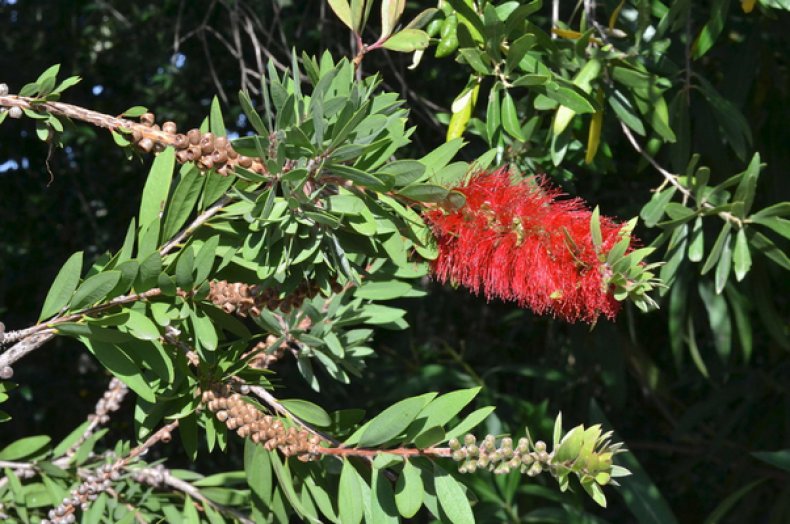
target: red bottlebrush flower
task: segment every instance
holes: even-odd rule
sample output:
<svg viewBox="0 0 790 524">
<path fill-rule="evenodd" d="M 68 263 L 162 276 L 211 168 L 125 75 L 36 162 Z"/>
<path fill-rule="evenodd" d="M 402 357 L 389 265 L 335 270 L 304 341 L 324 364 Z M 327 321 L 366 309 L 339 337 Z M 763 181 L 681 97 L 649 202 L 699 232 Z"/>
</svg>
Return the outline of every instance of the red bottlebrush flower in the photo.
<svg viewBox="0 0 790 524">
<path fill-rule="evenodd" d="M 459 209 L 449 210 L 438 207 L 426 210 L 425 215 L 438 241 L 439 255 L 433 263 L 434 276 L 440 281 L 460 284 L 489 299 L 497 298 L 515 302 L 540 314 L 550 314 L 570 322 L 581 320 L 593 324 L 601 314 L 612 319 L 620 308 L 605 280 L 606 265 L 599 260 L 598 252 L 607 253 L 619 239 L 620 225 L 605 216 L 600 219 L 602 243 L 597 252 L 591 233 L 591 213 L 581 199 L 559 199 L 562 193 L 550 187 L 542 178 L 531 177 L 513 184 L 507 168 L 491 172 L 481 172 L 456 189 L 466 197 L 466 204 Z"/>
</svg>

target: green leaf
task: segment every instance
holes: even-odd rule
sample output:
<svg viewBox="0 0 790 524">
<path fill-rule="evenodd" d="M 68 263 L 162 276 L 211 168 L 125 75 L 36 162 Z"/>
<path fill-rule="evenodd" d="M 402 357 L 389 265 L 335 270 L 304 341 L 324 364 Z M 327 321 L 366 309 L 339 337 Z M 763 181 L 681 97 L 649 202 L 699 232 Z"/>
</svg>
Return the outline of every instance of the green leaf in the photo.
<svg viewBox="0 0 790 524">
<path fill-rule="evenodd" d="M 149 111 L 146 106 L 133 106 L 125 111 L 120 115 L 129 118 L 135 118 L 139 117 Z"/>
<path fill-rule="evenodd" d="M 501 113 L 498 86 L 500 85 L 497 81 L 490 91 L 486 111 L 486 119 L 485 124 L 486 136 L 489 146 L 496 148 L 500 138 Z"/>
<path fill-rule="evenodd" d="M 522 60 L 526 54 L 537 42 L 536 34 L 528 33 L 518 37 L 510 46 L 507 53 L 506 66 L 508 70 L 514 70 Z"/>
<path fill-rule="evenodd" d="M 750 218 L 763 218 L 775 216 L 790 216 L 790 202 L 781 202 L 765 208 L 753 214 Z"/>
<path fill-rule="evenodd" d="M 697 262 L 701 261 L 704 255 L 704 234 L 702 217 L 698 215 L 693 226 L 688 249 L 688 259 L 693 262 Z"/>
<path fill-rule="evenodd" d="M 68 304 L 79 283 L 83 260 L 83 252 L 81 251 L 73 254 L 65 263 L 58 273 L 49 290 L 40 314 L 38 320 L 40 321 L 56 314 Z"/>
<path fill-rule="evenodd" d="M 192 245 L 189 245 L 181 251 L 176 263 L 175 273 L 177 286 L 183 291 L 187 291 L 191 290 L 194 282 L 194 251 Z"/>
<path fill-rule="evenodd" d="M 168 196 L 175 163 L 175 153 L 173 148 L 168 148 L 155 158 L 145 184 L 140 207 L 138 222 L 142 231 L 155 221 L 159 219 L 164 211 Z"/>
<path fill-rule="evenodd" d="M 466 389 L 450 392 L 440 396 L 429 403 L 419 414 L 413 425 L 418 425 L 417 429 L 421 432 L 424 430 L 429 430 L 434 427 L 441 427 L 445 425 L 476 397 L 480 390 L 480 387 Z M 412 433 L 412 427 L 408 433 Z"/>
<path fill-rule="evenodd" d="M 21 438 L 0 450 L 0 460 L 13 461 L 24 459 L 38 454 L 44 450 L 49 444 L 51 440 L 50 436 L 42 435 Z"/>
<path fill-rule="evenodd" d="M 713 341 L 720 359 L 723 363 L 727 363 L 730 357 L 732 345 L 732 329 L 728 306 L 725 298 L 721 295 L 715 293 L 709 281 L 700 281 L 698 285 L 699 293 L 707 311 L 711 330 L 713 334 Z"/>
<path fill-rule="evenodd" d="M 700 32 L 692 46 L 692 56 L 695 60 L 700 58 L 710 50 L 719 36 L 722 32 L 726 21 L 730 3 L 730 0 L 714 0 L 709 10 L 711 14 L 709 19 Z"/>
<path fill-rule="evenodd" d="M 123 327 L 136 338 L 142 340 L 158 340 L 160 337 L 160 333 L 155 323 L 143 314 L 135 310 L 126 310 L 129 316 Z"/>
<path fill-rule="evenodd" d="M 374 176 L 363 171 L 352 167 L 339 164 L 330 163 L 324 167 L 330 171 L 330 172 L 360 185 L 376 191 L 385 191 L 389 189 L 382 181 Z"/>
<path fill-rule="evenodd" d="M 402 196 L 418 202 L 441 202 L 448 196 L 449 192 L 446 188 L 439 186 L 428 184 L 414 184 L 403 189 L 398 193 Z"/>
<path fill-rule="evenodd" d="M 308 401 L 300 399 L 286 399 L 279 401 L 285 409 L 293 414 L 293 415 L 307 423 L 321 427 L 326 427 L 332 425 L 332 419 L 324 409 L 317 405 Z"/>
<path fill-rule="evenodd" d="M 157 252 L 153 252 L 143 260 L 139 267 L 137 278 L 134 285 L 134 289 L 139 293 L 148 290 L 157 286 L 159 276 L 163 271 L 161 255 Z"/>
<path fill-rule="evenodd" d="M 114 344 L 93 340 L 83 339 L 83 343 L 89 348 L 103 366 L 119 379 L 123 382 L 143 399 L 151 403 L 155 403 L 156 399 L 155 394 L 148 384 L 143 375 L 142 371 L 126 353 L 120 348 Z"/>
<path fill-rule="evenodd" d="M 412 52 L 424 49 L 428 47 L 430 39 L 428 35 L 425 31 L 417 29 L 403 29 L 403 30 L 389 37 L 382 45 L 386 49 L 399 52 Z"/>
<path fill-rule="evenodd" d="M 270 452 L 263 447 L 254 443 L 250 439 L 246 439 L 244 450 L 244 469 L 247 482 L 253 493 L 259 497 L 266 505 L 270 505 L 272 498 L 273 483 L 271 463 L 269 456 Z"/>
<path fill-rule="evenodd" d="M 460 138 L 455 138 L 447 142 L 432 150 L 423 157 L 418 160 L 421 164 L 425 165 L 427 169 L 436 172 L 448 165 L 462 147 L 463 148 L 467 143 Z"/>
<path fill-rule="evenodd" d="M 475 520 L 469 501 L 463 489 L 457 480 L 445 470 L 435 463 L 434 466 L 434 483 L 437 497 L 442 509 L 452 524 L 474 524 Z"/>
<path fill-rule="evenodd" d="M 676 188 L 672 187 L 653 194 L 651 200 L 641 209 L 640 216 L 647 227 L 654 227 L 662 217 L 668 204 L 676 192 Z"/>
<path fill-rule="evenodd" d="M 386 38 L 390 36 L 401 16 L 405 7 L 405 0 L 382 0 L 381 5 L 381 12 L 382 28 L 381 37 Z M 359 31 L 358 26 L 355 30 Z"/>
<path fill-rule="evenodd" d="M 594 481 L 588 482 L 582 482 L 582 486 L 592 499 L 600 506 L 605 508 L 607 505 L 605 496 L 600 486 Z"/>
<path fill-rule="evenodd" d="M 478 409 L 469 414 L 466 418 L 454 428 L 446 433 L 445 439 L 449 440 L 453 438 L 457 438 L 467 433 L 476 427 L 486 419 L 495 409 L 495 407 L 489 406 Z"/>
<path fill-rule="evenodd" d="M 374 300 L 389 300 L 402 297 L 414 288 L 411 283 L 400 281 L 377 282 L 373 281 L 364 283 L 364 284 L 354 292 L 354 296 L 358 298 L 362 298 Z"/>
<path fill-rule="evenodd" d="M 562 431 L 562 414 L 563 413 L 559 412 L 555 420 L 553 431 L 553 449 L 558 449 L 559 445 L 561 441 Z"/>
<path fill-rule="evenodd" d="M 77 289 L 70 304 L 70 309 L 77 310 L 90 306 L 104 299 L 115 287 L 118 283 L 122 275 L 120 271 L 112 270 L 94 275 L 85 280 Z"/>
<path fill-rule="evenodd" d="M 761 225 L 790 240 L 790 220 L 777 217 L 753 217 L 750 219 L 754 223 Z"/>
<path fill-rule="evenodd" d="M 201 284 L 207 279 L 211 272 L 219 243 L 220 235 L 215 235 L 207 240 L 201 247 L 196 256 L 194 261 L 195 275 L 194 283 L 198 286 Z"/>
<path fill-rule="evenodd" d="M 344 524 L 358 524 L 362 519 L 364 512 L 362 496 L 362 491 L 360 487 L 362 480 L 354 467 L 348 459 L 344 459 L 339 482 L 338 493 L 339 501 L 338 501 L 340 521 Z"/>
<path fill-rule="evenodd" d="M 750 270 L 752 262 L 745 231 L 740 228 L 736 236 L 735 245 L 732 256 L 733 258 L 735 277 L 740 282 Z"/>
<path fill-rule="evenodd" d="M 429 394 L 405 399 L 387 408 L 369 422 L 366 429 L 360 437 L 358 445 L 362 447 L 370 447 L 382 444 L 396 437 L 404 431 L 431 399 Z"/>
<path fill-rule="evenodd" d="M 408 459 L 404 463 L 403 469 L 397 480 L 395 488 L 395 499 L 396 505 L 401 516 L 407 519 L 414 517 L 422 505 L 424 496 L 424 487 L 419 468 L 415 467 Z"/>
<path fill-rule="evenodd" d="M 765 256 L 769 258 L 775 263 L 786 270 L 790 270 L 790 258 L 772 241 L 764 235 L 750 228 L 747 232 L 747 236 L 749 240 L 750 245 Z"/>
<path fill-rule="evenodd" d="M 381 523 L 399 523 L 398 512 L 391 483 L 383 471 L 376 468 L 372 474 L 370 505 L 370 522 Z"/>
<path fill-rule="evenodd" d="M 570 430 L 562 439 L 559 447 L 555 452 L 555 459 L 559 462 L 573 461 L 578 457 L 581 447 L 584 442 L 584 425 L 579 425 Z"/>
<path fill-rule="evenodd" d="M 211 132 L 218 136 L 224 136 L 227 134 L 223 119 L 221 108 L 217 96 L 214 96 L 211 104 L 209 117 L 210 123 L 210 128 Z"/>
<path fill-rule="evenodd" d="M 701 274 L 703 275 L 710 271 L 717 263 L 724 247 L 725 243 L 729 243 L 730 237 L 731 225 L 728 221 L 722 228 L 701 270 Z"/>
<path fill-rule="evenodd" d="M 174 191 L 168 207 L 162 233 L 164 239 L 171 239 L 186 222 L 189 216 L 192 212 L 199 197 L 204 181 L 202 176 L 196 166 L 190 165 L 182 169 L 181 178 Z"/>
<path fill-rule="evenodd" d="M 717 294 L 721 294 L 728 280 L 732 263 L 732 241 L 729 240 L 723 245 L 722 252 L 717 265 L 715 275 L 715 288 Z"/>
<path fill-rule="evenodd" d="M 595 106 L 584 96 L 572 88 L 564 86 L 559 83 L 551 80 L 545 87 L 545 95 L 549 98 L 579 114 L 591 113 L 595 112 Z"/>
<path fill-rule="evenodd" d="M 526 139 L 522 131 L 515 104 L 509 92 L 505 91 L 503 97 L 501 109 L 502 115 L 502 124 L 506 132 L 516 139 L 523 142 Z"/>
<path fill-rule="evenodd" d="M 486 64 L 487 57 L 484 53 L 475 47 L 465 48 L 457 50 L 461 55 L 469 66 L 477 73 L 483 75 L 487 75 L 491 74 L 491 70 L 490 66 Z"/>
<path fill-rule="evenodd" d="M 349 4 L 347 0 L 328 0 L 330 7 L 338 18 L 350 29 L 354 30 L 351 12 Z"/>
<path fill-rule="evenodd" d="M 59 63 L 50 67 L 41 74 L 37 79 L 35 83 L 39 86 L 39 96 L 43 96 L 49 94 L 54 89 L 56 82 L 56 78 L 60 68 Z"/>
<path fill-rule="evenodd" d="M 743 202 L 743 211 L 744 215 L 748 215 L 751 209 L 754 199 L 757 182 L 761 169 L 759 153 L 755 153 L 752 158 L 746 170 L 741 176 L 741 180 L 737 187 L 733 198 L 733 202 Z"/>
<path fill-rule="evenodd" d="M 781 450 L 772 452 L 753 452 L 751 453 L 755 458 L 773 466 L 784 470 L 790 472 L 790 449 Z"/>
</svg>

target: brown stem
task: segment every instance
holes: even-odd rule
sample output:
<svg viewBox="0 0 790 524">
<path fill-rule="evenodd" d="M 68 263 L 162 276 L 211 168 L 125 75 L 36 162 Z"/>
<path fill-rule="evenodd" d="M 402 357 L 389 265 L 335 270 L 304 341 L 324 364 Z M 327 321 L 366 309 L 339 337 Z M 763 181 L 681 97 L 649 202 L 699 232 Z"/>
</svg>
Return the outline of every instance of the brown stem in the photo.
<svg viewBox="0 0 790 524">
<path fill-rule="evenodd" d="M 315 452 L 319 454 L 346 457 L 351 456 L 369 458 L 373 458 L 380 455 L 389 454 L 405 457 L 415 457 L 419 456 L 432 457 L 450 457 L 453 451 L 449 448 L 427 448 L 423 449 L 409 448 L 381 449 L 348 448 L 338 447 L 332 447 L 330 448 L 318 448 Z"/>
</svg>

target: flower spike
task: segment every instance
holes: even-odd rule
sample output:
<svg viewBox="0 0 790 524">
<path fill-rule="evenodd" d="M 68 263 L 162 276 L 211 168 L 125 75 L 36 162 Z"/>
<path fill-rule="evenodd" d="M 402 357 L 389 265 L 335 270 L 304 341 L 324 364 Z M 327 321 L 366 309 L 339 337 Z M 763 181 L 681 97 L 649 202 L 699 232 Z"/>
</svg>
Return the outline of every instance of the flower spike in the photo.
<svg viewBox="0 0 790 524">
<path fill-rule="evenodd" d="M 620 224 L 590 211 L 581 199 L 560 199 L 561 193 L 539 177 L 530 177 L 513 184 L 508 169 L 503 168 L 492 172 L 482 172 L 472 175 L 468 181 L 455 189 L 465 196 L 466 204 L 458 209 L 430 208 L 425 214 L 438 241 L 439 255 L 433 263 L 434 276 L 441 282 L 459 284 L 490 300 L 496 298 L 515 302 L 540 314 L 550 314 L 570 322 L 583 321 L 593 324 L 601 315 L 612 319 L 620 309 L 609 281 L 612 273 L 606 256 L 622 238 Z"/>
</svg>

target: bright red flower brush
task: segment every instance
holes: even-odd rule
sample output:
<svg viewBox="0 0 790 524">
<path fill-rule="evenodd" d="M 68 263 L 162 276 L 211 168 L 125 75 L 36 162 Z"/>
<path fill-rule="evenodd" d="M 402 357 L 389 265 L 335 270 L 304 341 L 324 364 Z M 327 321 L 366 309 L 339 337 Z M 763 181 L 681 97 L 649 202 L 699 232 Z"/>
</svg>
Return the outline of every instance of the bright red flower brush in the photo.
<svg viewBox="0 0 790 524">
<path fill-rule="evenodd" d="M 621 225 L 606 217 L 600 217 L 601 244 L 597 250 L 593 240 L 591 226 L 592 213 L 581 199 L 559 199 L 561 193 L 547 184 L 542 178 L 531 177 L 512 184 L 508 169 L 474 174 L 469 181 L 454 189 L 465 196 L 467 202 L 461 208 L 450 210 L 439 207 L 426 210 L 425 215 L 438 241 L 439 255 L 433 263 L 433 273 L 439 281 L 462 285 L 490 300 L 496 298 L 515 302 L 540 314 L 550 314 L 570 322 L 581 320 L 593 324 L 601 314 L 612 319 L 620 308 L 608 283 L 608 268 L 598 255 L 608 253 L 618 241 Z"/>
</svg>

